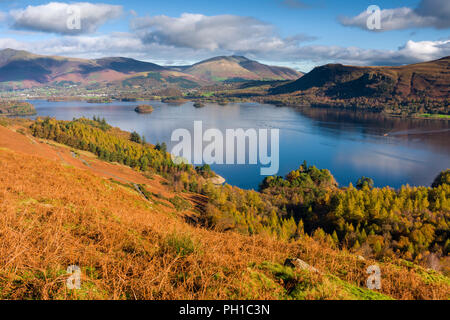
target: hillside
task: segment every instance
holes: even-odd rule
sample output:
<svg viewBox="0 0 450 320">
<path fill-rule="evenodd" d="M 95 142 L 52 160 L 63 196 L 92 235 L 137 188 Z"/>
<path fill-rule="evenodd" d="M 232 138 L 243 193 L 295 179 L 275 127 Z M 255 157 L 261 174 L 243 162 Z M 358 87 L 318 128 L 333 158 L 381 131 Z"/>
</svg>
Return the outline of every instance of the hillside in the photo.
<svg viewBox="0 0 450 320">
<path fill-rule="evenodd" d="M 57 87 L 99 85 L 106 85 L 120 87 L 132 87 L 137 86 L 147 89 L 168 87 L 173 86 L 181 88 L 193 88 L 221 81 L 240 79 L 258 80 L 269 79 L 295 79 L 299 77 L 296 71 L 285 68 L 267 66 L 242 58 L 242 62 L 227 65 L 231 69 L 225 72 L 220 64 L 201 64 L 188 67 L 165 67 L 155 64 L 122 57 L 114 57 L 98 59 L 81 59 L 38 55 L 27 52 L 10 49 L 0 50 L 0 89 L 20 89 L 47 86 Z M 204 74 L 218 75 L 205 78 Z M 240 70 L 235 70 L 238 64 Z"/>
<path fill-rule="evenodd" d="M 110 83 L 126 79 L 142 72 L 163 72 L 165 68 L 155 64 L 124 58 L 107 58 L 95 60 L 68 58 L 64 57 L 36 55 L 25 51 L 20 51 L 8 49 L 0 51 L 0 84 L 5 87 L 16 88 L 27 88 L 43 86 L 55 86 L 86 85 L 96 83 Z"/>
<path fill-rule="evenodd" d="M 302 76 L 303 74 L 292 69 L 281 67 L 268 66 L 241 56 L 223 56 L 221 57 L 217 57 L 203 61 L 188 67 L 178 68 L 184 72 L 209 82 L 224 81 L 262 80 L 295 80 Z"/>
<path fill-rule="evenodd" d="M 200 222 L 205 212 L 221 211 L 211 223 L 231 221 L 226 208 L 230 208 L 229 200 L 238 196 L 243 206 L 259 208 L 257 193 L 234 189 L 233 197 L 218 196 L 208 204 L 208 196 L 182 190 L 193 178 L 211 192 L 227 192 L 227 187 L 212 187 L 193 172 L 187 177 L 182 169 L 180 179 L 172 180 L 171 176 L 183 168 L 168 170 L 155 162 L 149 164 L 154 170 L 137 170 L 110 160 L 102 161 L 90 152 L 65 145 L 85 146 L 81 136 L 90 141 L 86 146 L 106 159 L 107 146 L 127 145 L 130 162 L 148 148 L 155 156 L 164 154 L 151 147 L 129 141 L 130 134 L 108 126 L 103 121 L 82 119 L 74 122 L 7 120 L 0 123 L 0 230 L 3 244 L 0 249 L 0 298 L 5 299 L 392 299 L 449 299 L 450 284 L 447 277 L 404 260 L 393 258 L 376 261 L 371 256 L 359 257 L 357 253 L 338 248 L 327 240 L 302 234 L 290 241 L 271 235 L 269 230 L 248 235 L 239 228 L 224 232 L 222 228 L 206 228 Z M 372 291 L 365 288 L 367 266 L 378 264 L 382 271 L 382 290 Z M 79 265 L 82 271 L 80 290 L 70 291 L 65 285 L 68 265 Z M 295 267 L 298 263 L 285 263 L 287 258 L 301 259 L 313 267 Z M 266 181 L 266 188 L 277 187 L 272 181 Z M 334 189 L 333 184 L 324 183 L 323 187 Z M 235 217 L 240 224 L 246 219 Z M 43 135 L 49 136 L 49 140 L 38 137 Z M 256 216 L 252 222 L 258 228 Z M 271 217 L 276 225 L 282 223 Z M 294 173 L 291 184 L 298 177 Z M 54 140 L 65 141 L 62 145 Z M 329 177 L 324 173 L 320 179 Z"/>
<path fill-rule="evenodd" d="M 346 66 L 338 64 L 331 64 L 315 68 L 315 69 L 296 81 L 276 88 L 272 91 L 274 94 L 285 93 L 291 93 L 297 91 L 305 91 L 314 87 L 319 88 L 320 92 L 324 92 L 328 96 L 336 98 L 371 97 L 386 97 L 394 95 L 403 96 L 412 96 L 419 97 L 425 95 L 431 98 L 444 98 L 449 96 L 450 80 L 450 57 L 446 57 L 439 60 L 411 65 L 396 67 L 364 67 Z"/>
<path fill-rule="evenodd" d="M 335 105 L 347 104 L 347 106 L 368 107 L 383 108 L 390 107 L 394 109 L 402 105 L 407 106 L 419 105 L 425 109 L 429 103 L 430 108 L 448 114 L 448 100 L 450 96 L 450 56 L 434 61 L 396 67 L 366 67 L 346 66 L 338 64 L 331 64 L 315 68 L 309 73 L 296 81 L 273 88 L 270 92 L 273 95 L 286 95 L 286 99 L 297 97 L 301 100 L 308 101 L 312 104 Z"/>
<path fill-rule="evenodd" d="M 3 100 L 1 101 L 0 102 L 0 117 L 3 116 L 16 116 L 35 115 L 36 111 L 33 105 L 27 102 L 16 101 L 12 100 Z"/>
</svg>

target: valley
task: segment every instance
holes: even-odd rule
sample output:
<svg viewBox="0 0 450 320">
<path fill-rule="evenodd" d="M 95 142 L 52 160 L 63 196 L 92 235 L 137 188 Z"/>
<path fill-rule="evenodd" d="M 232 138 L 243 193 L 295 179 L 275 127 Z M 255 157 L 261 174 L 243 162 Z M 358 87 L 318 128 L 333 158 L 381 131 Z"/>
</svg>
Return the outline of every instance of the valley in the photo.
<svg viewBox="0 0 450 320">
<path fill-rule="evenodd" d="M 301 0 L 239 1 L 118 1 L 0 1 L 0 300 L 15 316 L 34 307 L 48 307 L 51 314 L 95 317 L 91 311 L 81 310 L 85 302 L 109 301 L 107 308 L 93 308 L 105 317 L 104 311 L 146 314 L 171 319 L 288 319 L 309 313 L 329 318 L 339 314 L 362 317 L 351 305 L 326 301 L 375 301 L 398 307 L 403 318 L 421 308 L 420 301 L 450 301 L 450 15 L 450 0 L 381 1 L 371 4 L 360 1 Z M 386 301 L 413 301 L 406 306 Z M 71 307 L 59 302 L 80 301 Z"/>
<path fill-rule="evenodd" d="M 191 66 L 163 66 L 126 58 L 109 58 L 90 60 L 40 56 L 26 52 L 7 49 L 0 51 L 0 74 L 5 71 L 9 78 L 0 78 L 0 97 L 7 99 L 49 99 L 54 100 L 113 101 L 160 100 L 167 102 L 181 103 L 188 100 L 202 104 L 209 103 L 218 103 L 224 105 L 235 102 L 252 102 L 267 103 L 282 106 L 345 109 L 381 113 L 387 117 L 426 117 L 430 119 L 446 119 L 450 112 L 449 105 L 449 84 L 450 60 L 447 56 L 435 61 L 397 67 L 367 67 L 347 66 L 336 64 L 318 67 L 306 74 L 287 68 L 268 66 L 240 56 L 217 57 L 200 62 Z"/>
<path fill-rule="evenodd" d="M 418 65 L 384 68 L 329 65 L 317 68 L 305 75 L 289 69 L 263 65 L 240 56 L 217 57 L 189 66 L 167 67 L 125 58 L 110 58 L 90 60 L 40 56 L 4 49 L 0 55 L 3 70 L 15 70 L 1 78 L 2 94 L 0 129 L 0 204 L 3 215 L 0 220 L 0 231 L 8 245 L 0 251 L 0 258 L 7 262 L 0 270 L 0 298 L 11 299 L 406 299 L 449 299 L 449 213 L 450 173 L 446 166 L 448 155 L 448 58 Z M 282 165 L 280 174 L 264 178 L 253 172 L 259 168 L 179 164 L 173 162 L 168 151 L 170 130 L 191 125 L 201 118 L 208 126 L 281 128 Z M 70 291 L 59 281 L 65 265 L 82 265 L 83 285 L 81 291 Z M 366 269 L 375 263 L 383 269 L 383 288 L 377 291 L 365 289 Z M 19 248 L 25 244 L 29 248 L 27 256 Z M 43 241 L 32 242 L 37 233 Z M 68 241 L 73 245 L 57 246 Z M 20 231 L 12 234 L 11 226 Z"/>
</svg>

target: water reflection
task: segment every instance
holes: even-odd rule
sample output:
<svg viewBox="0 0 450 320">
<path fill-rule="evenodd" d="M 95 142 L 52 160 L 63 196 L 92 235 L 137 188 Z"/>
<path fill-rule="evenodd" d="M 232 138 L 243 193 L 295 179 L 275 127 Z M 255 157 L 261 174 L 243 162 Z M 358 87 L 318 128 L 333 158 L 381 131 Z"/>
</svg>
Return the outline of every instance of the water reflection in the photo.
<svg viewBox="0 0 450 320">
<path fill-rule="evenodd" d="M 302 108 L 297 110 L 303 115 L 315 120 L 315 124 L 331 134 L 341 134 L 347 132 L 357 132 L 365 136 L 369 136 L 374 135 L 387 137 L 387 141 L 391 137 L 404 140 L 411 143 L 425 143 L 435 147 L 439 150 L 443 148 L 450 153 L 450 120 L 415 119 L 386 117 L 381 114 L 362 111 L 350 111 L 333 109 L 313 108 Z"/>
<path fill-rule="evenodd" d="M 222 130 L 240 128 L 280 128 L 280 176 L 296 168 L 305 160 L 321 168 L 329 168 L 339 183 L 346 185 L 364 175 L 372 177 L 377 186 L 389 185 L 395 188 L 407 183 L 414 185 L 429 185 L 437 174 L 450 166 L 450 122 L 433 120 L 386 118 L 379 114 L 323 109 L 301 108 L 303 109 L 283 108 L 255 103 L 233 104 L 226 106 L 211 104 L 203 108 L 195 108 L 191 102 L 178 106 L 169 105 L 156 101 L 142 102 L 152 104 L 155 110 L 152 114 L 142 115 L 135 113 L 134 109 L 138 103 L 126 102 L 103 104 L 92 104 L 81 102 L 61 102 L 31 101 L 35 106 L 39 116 L 49 116 L 70 121 L 72 118 L 100 116 L 105 118 L 109 123 L 128 131 L 137 131 L 152 143 L 165 141 L 170 149 L 173 145 L 169 140 L 174 129 L 183 128 L 193 131 L 193 121 L 203 121 L 204 130 L 215 128 Z M 213 169 L 226 178 L 228 183 L 245 188 L 257 188 L 262 179 L 259 166 L 239 165 L 214 165 Z"/>
</svg>

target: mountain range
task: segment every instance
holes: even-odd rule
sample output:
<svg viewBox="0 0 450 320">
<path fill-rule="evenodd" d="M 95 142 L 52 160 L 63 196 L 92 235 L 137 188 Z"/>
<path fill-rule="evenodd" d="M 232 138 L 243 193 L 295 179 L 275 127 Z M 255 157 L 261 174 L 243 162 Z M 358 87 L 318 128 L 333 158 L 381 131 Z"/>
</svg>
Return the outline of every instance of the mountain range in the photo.
<svg viewBox="0 0 450 320">
<path fill-rule="evenodd" d="M 298 94 L 313 93 L 317 96 L 324 96 L 332 99 L 371 98 L 415 98 L 433 98 L 438 99 L 449 98 L 450 78 L 450 56 L 438 60 L 415 64 L 394 67 L 392 66 L 368 67 L 348 66 L 340 64 L 329 64 L 315 68 L 309 73 L 295 81 L 271 89 L 271 94 Z"/>
<path fill-rule="evenodd" d="M 326 105 L 341 102 L 346 105 L 354 103 L 361 104 L 382 105 L 389 101 L 395 101 L 409 105 L 415 101 L 424 104 L 432 99 L 441 112 L 447 113 L 445 109 L 445 100 L 450 97 L 450 56 L 434 61 L 401 66 L 351 66 L 339 64 L 329 64 L 317 67 L 305 75 L 292 69 L 266 65 L 242 56 L 223 56 L 211 58 L 192 65 L 182 66 L 165 66 L 123 57 L 113 57 L 97 59 L 85 59 L 37 55 L 29 52 L 10 49 L 0 50 L 0 89 L 15 89 L 52 86 L 50 87 L 91 86 L 97 87 L 106 86 L 151 90 L 166 88 L 188 89 L 225 83 L 268 80 L 281 80 L 285 82 L 273 84 L 267 93 L 271 96 L 281 96 L 281 100 L 287 100 L 291 104 L 315 104 Z"/>
<path fill-rule="evenodd" d="M 113 57 L 98 59 L 85 59 L 38 55 L 25 51 L 9 49 L 0 50 L 0 84 L 4 87 L 13 89 L 65 85 L 84 85 L 113 83 L 121 85 L 141 85 L 149 87 L 158 87 L 167 84 L 173 84 L 183 88 L 190 88 L 229 81 L 266 80 L 296 80 L 303 74 L 292 69 L 265 65 L 241 56 L 228 56 L 217 57 L 188 66 L 161 66 L 156 64 L 123 57 Z"/>
</svg>

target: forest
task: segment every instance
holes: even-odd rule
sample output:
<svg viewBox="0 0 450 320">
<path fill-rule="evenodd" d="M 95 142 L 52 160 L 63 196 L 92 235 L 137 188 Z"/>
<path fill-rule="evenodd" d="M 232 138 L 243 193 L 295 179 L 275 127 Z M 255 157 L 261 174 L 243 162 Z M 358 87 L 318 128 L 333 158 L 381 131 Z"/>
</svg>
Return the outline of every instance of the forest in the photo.
<svg viewBox="0 0 450 320">
<path fill-rule="evenodd" d="M 200 221 L 204 226 L 221 231 L 232 231 L 248 235 L 257 234 L 289 242 L 304 237 L 311 237 L 334 247 L 352 251 L 367 257 L 386 259 L 397 257 L 418 263 L 426 263 L 430 261 L 447 261 L 450 250 L 450 169 L 440 173 L 431 187 L 412 187 L 407 185 L 397 190 L 389 187 L 374 188 L 372 179 L 363 177 L 353 185 L 339 186 L 329 169 L 319 169 L 304 162 L 300 167 L 283 177 L 277 176 L 264 178 L 259 191 L 245 190 L 228 185 L 216 186 L 206 179 L 215 176 L 209 166 L 196 167 L 184 164 L 177 165 L 172 162 L 164 144 L 150 145 L 137 133 L 126 133 L 109 126 L 104 119 L 76 119 L 72 121 L 62 121 L 46 118 L 35 121 L 30 127 L 33 136 L 59 142 L 75 148 L 92 152 L 105 161 L 121 163 L 141 171 L 162 174 L 173 187 L 173 191 L 200 194 L 209 199 L 204 208 L 199 209 Z"/>
<path fill-rule="evenodd" d="M 40 119 L 36 120 L 30 127 L 33 136 L 55 141 L 78 149 L 88 151 L 93 153 L 103 160 L 110 162 L 116 162 L 146 172 L 152 172 L 162 174 L 172 173 L 180 171 L 191 171 L 195 170 L 191 166 L 184 164 L 177 165 L 172 162 L 169 154 L 162 149 L 160 145 L 153 146 L 147 143 L 145 139 L 135 132 L 131 133 L 126 133 L 119 130 L 108 125 L 105 120 L 94 117 L 93 120 L 82 118 L 71 121 L 59 121 L 50 118 Z"/>
<path fill-rule="evenodd" d="M 228 185 L 218 189 L 207 185 L 200 191 L 210 199 L 210 205 L 205 216 L 205 224 L 224 230 L 234 230 L 246 234 L 266 234 L 289 241 L 307 235 L 336 247 L 346 249 L 379 259 L 384 259 L 396 256 L 411 261 L 420 262 L 446 258 L 450 251 L 450 230 L 449 226 L 450 210 L 450 170 L 441 173 L 436 179 L 431 188 L 404 186 L 397 191 L 389 187 L 381 188 L 373 188 L 373 181 L 369 178 L 364 177 L 358 181 L 355 188 L 351 183 L 348 187 L 339 187 L 329 170 L 308 166 L 305 161 L 298 169 L 291 172 L 285 177 L 267 177 L 260 186 L 260 192 L 242 190 Z"/>
<path fill-rule="evenodd" d="M 12 100 L 0 100 L 0 116 L 19 116 L 32 115 L 36 114 L 36 111 L 34 107 L 31 103 Z"/>
</svg>

